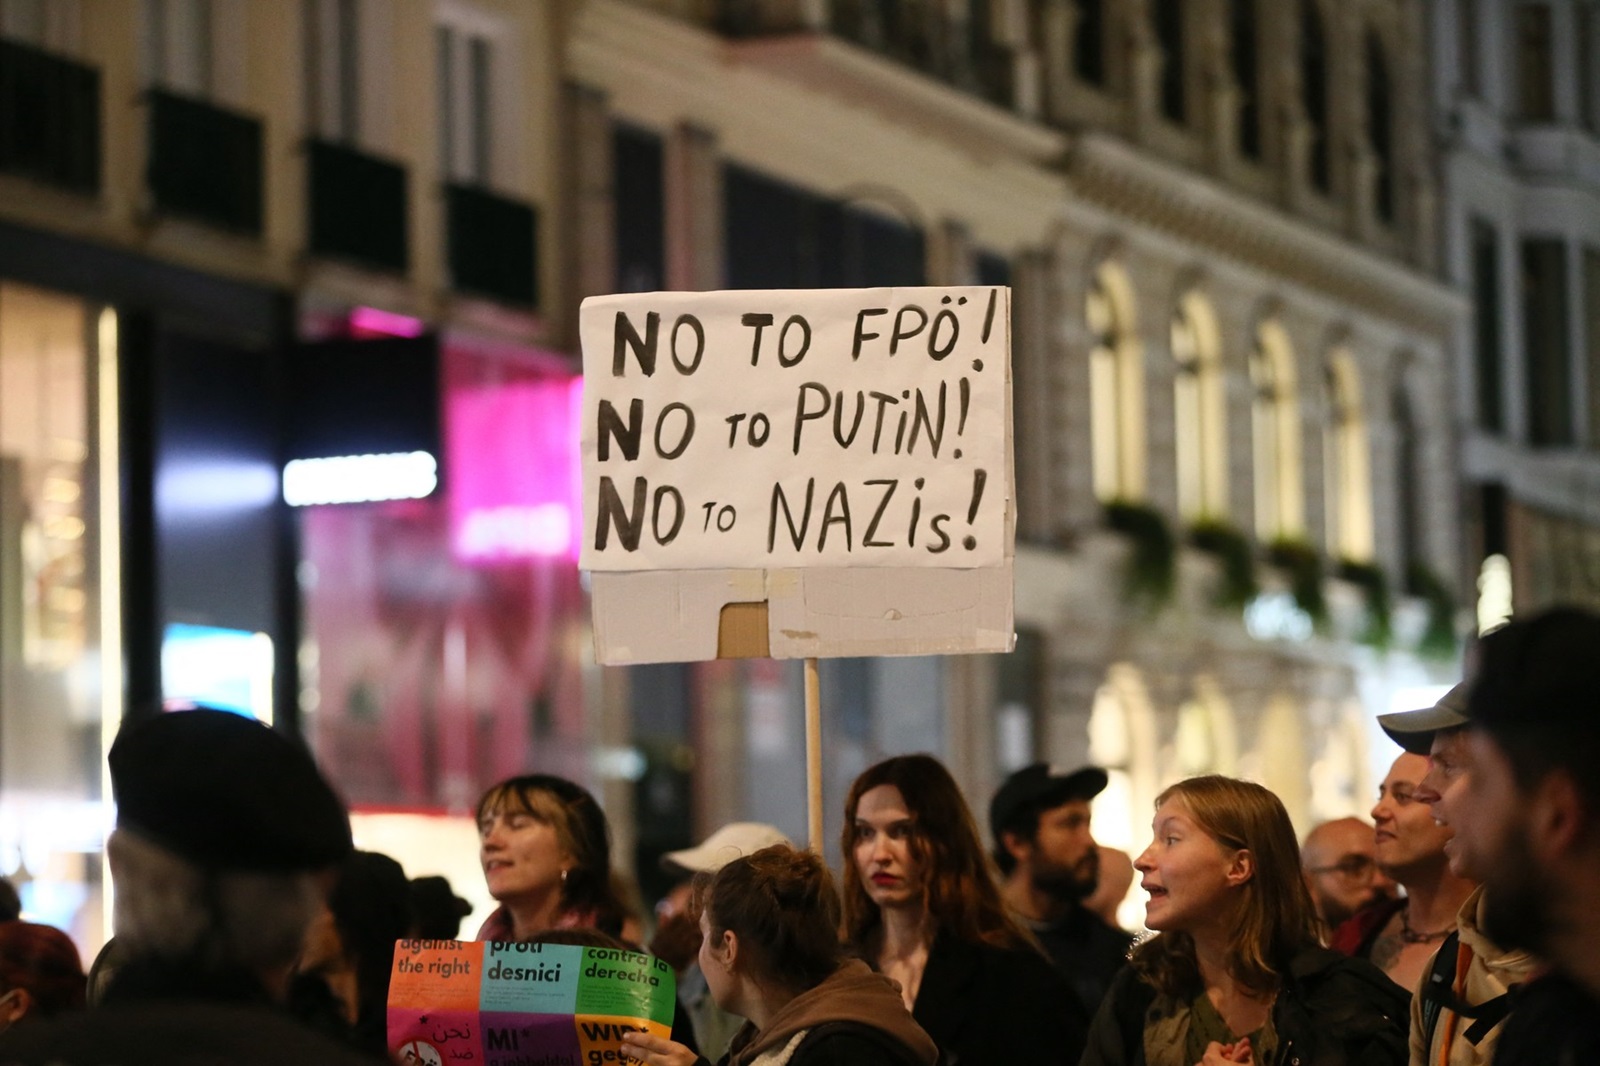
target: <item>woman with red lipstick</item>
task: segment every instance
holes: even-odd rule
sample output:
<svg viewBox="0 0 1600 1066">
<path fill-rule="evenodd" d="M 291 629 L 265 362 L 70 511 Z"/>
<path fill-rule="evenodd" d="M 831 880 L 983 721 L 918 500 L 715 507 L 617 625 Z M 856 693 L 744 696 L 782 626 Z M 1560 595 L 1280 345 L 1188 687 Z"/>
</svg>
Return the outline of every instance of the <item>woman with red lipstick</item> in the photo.
<svg viewBox="0 0 1600 1066">
<path fill-rule="evenodd" d="M 848 946 L 899 985 L 906 1007 L 940 1047 L 945 1066 L 1019 1063 L 1076 1063 L 1083 1044 L 1086 1014 L 1075 993 L 1004 906 L 966 801 L 946 768 L 930 755 L 897 756 L 870 767 L 854 781 L 846 805 L 843 838 L 843 932 Z"/>
<path fill-rule="evenodd" d="M 1146 925 L 1159 934 L 1135 947 L 1129 966 L 1118 976 L 1094 1021 L 1082 1066 L 1217 1066 L 1237 1062 L 1261 1066 L 1403 1066 L 1408 1060 L 1408 997 L 1371 964 L 1322 949 L 1292 825 L 1279 799 L 1257 784 L 1209 775 L 1180 782 L 1157 797 L 1153 841 L 1135 863 L 1147 892 Z"/>
<path fill-rule="evenodd" d="M 477 805 L 481 862 L 490 895 L 500 903 L 478 932 L 478 940 L 522 941 L 550 928 L 593 927 L 612 935 L 620 934 L 623 910 L 612 893 L 608 824 L 597 802 L 585 788 L 563 778 L 543 773 L 512 778 L 488 789 Z"/>
</svg>

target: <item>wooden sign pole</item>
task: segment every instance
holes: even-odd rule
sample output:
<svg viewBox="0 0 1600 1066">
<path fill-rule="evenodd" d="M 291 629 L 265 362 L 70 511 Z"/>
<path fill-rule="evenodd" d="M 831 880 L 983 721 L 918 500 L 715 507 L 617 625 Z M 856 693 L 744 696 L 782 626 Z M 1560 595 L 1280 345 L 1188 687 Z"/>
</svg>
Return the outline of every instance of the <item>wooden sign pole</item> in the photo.
<svg viewBox="0 0 1600 1066">
<path fill-rule="evenodd" d="M 816 854 L 826 857 L 826 850 L 823 835 L 822 758 L 818 661 L 816 657 L 809 657 L 804 660 L 805 717 L 807 765 L 808 830 L 810 847 Z"/>
</svg>

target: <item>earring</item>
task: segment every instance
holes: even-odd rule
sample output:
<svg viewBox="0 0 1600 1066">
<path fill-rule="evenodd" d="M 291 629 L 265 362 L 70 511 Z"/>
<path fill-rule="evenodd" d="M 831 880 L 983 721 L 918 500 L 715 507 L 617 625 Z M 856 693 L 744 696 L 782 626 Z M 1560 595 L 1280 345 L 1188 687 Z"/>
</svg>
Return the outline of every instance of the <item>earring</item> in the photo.
<svg viewBox="0 0 1600 1066">
<path fill-rule="evenodd" d="M 569 869 L 563 868 L 560 873 L 560 880 L 562 884 L 565 884 L 568 878 Z"/>
</svg>

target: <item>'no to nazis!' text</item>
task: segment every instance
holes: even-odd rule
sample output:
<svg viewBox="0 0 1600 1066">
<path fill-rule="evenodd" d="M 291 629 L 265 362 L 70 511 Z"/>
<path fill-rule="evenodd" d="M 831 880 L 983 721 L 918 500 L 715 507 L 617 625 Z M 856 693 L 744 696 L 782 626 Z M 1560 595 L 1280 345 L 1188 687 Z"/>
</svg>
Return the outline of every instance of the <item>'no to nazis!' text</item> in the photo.
<svg viewBox="0 0 1600 1066">
<path fill-rule="evenodd" d="M 998 566 L 1004 551 L 1009 293 L 989 286 L 952 288 L 666 293 L 591 298 L 583 306 L 584 568 L 600 570 L 823 566 Z"/>
</svg>

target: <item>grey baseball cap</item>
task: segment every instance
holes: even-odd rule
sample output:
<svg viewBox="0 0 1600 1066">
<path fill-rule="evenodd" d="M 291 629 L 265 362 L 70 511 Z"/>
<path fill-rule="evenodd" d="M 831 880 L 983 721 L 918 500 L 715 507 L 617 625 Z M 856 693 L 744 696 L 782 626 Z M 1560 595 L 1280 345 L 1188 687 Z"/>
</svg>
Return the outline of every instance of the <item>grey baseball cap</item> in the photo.
<svg viewBox="0 0 1600 1066">
<path fill-rule="evenodd" d="M 1439 731 L 1463 727 L 1471 723 L 1466 713 L 1468 683 L 1462 682 L 1453 687 L 1431 707 L 1409 711 L 1380 715 L 1377 720 L 1385 733 L 1407 752 L 1420 755 L 1429 754 L 1434 736 Z"/>
</svg>

